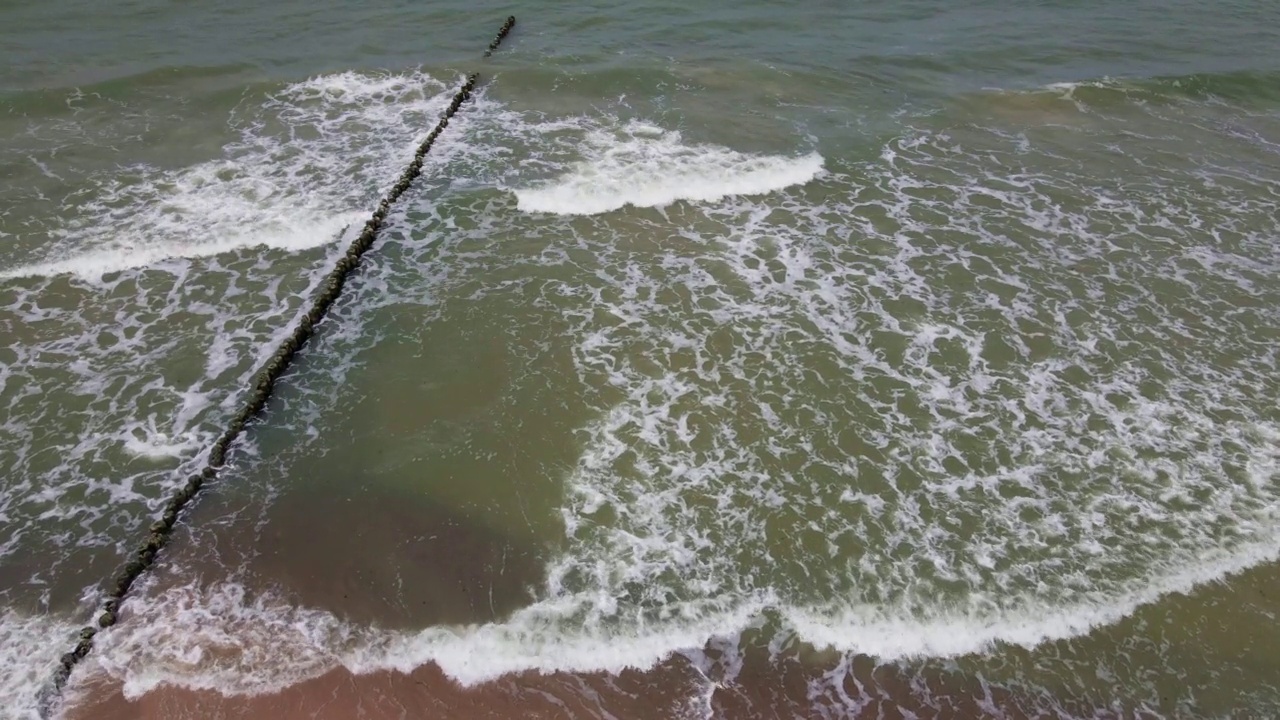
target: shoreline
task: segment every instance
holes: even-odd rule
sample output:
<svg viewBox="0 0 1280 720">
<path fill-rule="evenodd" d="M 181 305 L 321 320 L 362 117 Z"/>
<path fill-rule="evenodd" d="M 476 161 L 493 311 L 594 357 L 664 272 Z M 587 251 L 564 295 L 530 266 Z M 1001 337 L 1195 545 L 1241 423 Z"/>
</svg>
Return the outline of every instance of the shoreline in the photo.
<svg viewBox="0 0 1280 720">
<path fill-rule="evenodd" d="M 714 640 L 699 650 L 675 652 L 649 669 L 583 672 L 522 670 L 467 687 L 453 679 L 433 660 L 407 671 L 388 668 L 359 673 L 339 664 L 279 690 L 253 694 L 226 694 L 164 683 L 132 699 L 125 696 L 125 679 L 112 676 L 95 660 L 73 677 L 59 717 L 65 720 L 169 720 L 217 718 L 342 719 L 529 717 L 705 718 L 830 717 L 1030 718 L 1035 717 L 1173 717 L 1231 712 L 1241 701 L 1219 675 L 1257 674 L 1259 681 L 1280 666 L 1268 650 L 1280 637 L 1280 628 L 1267 633 L 1265 620 L 1280 601 L 1280 564 L 1268 563 L 1144 606 L 1120 621 L 1071 639 L 1045 643 L 1033 649 L 1002 645 L 989 654 L 944 660 L 878 662 L 871 657 L 821 650 L 780 634 L 748 633 L 730 641 Z M 1183 666 L 1197 657 L 1202 669 L 1177 677 L 1177 687 L 1153 680 L 1151 674 Z M 204 661 L 217 662 L 218 647 L 201 646 Z M 1121 691 L 1134 682 L 1143 690 L 1135 693 Z M 261 647 L 238 646 L 236 652 L 265 650 Z M 120 629 L 127 629 L 135 617 L 125 617 Z M 158 636 L 145 641 L 152 644 L 166 642 Z M 176 629 L 188 636 L 195 628 Z M 265 641 L 271 635 L 247 636 Z"/>
<path fill-rule="evenodd" d="M 235 696 L 165 685 L 132 700 L 125 697 L 121 683 L 99 676 L 77 688 L 62 710 L 61 720 L 168 720 L 230 718 L 271 718 L 275 720 L 371 720 L 455 718 L 548 718 L 616 717 L 631 720 L 669 720 L 673 718 L 723 718 L 730 720 L 796 716 L 858 718 L 907 717 L 958 718 L 999 717 L 1015 720 L 1038 717 L 1047 712 L 1096 717 L 1107 708 L 1058 699 L 1041 692 L 1013 690 L 954 673 L 913 673 L 893 664 L 878 665 L 866 656 L 830 664 L 811 664 L 790 656 L 763 663 L 748 660 L 732 680 L 713 681 L 687 657 L 677 655 L 646 671 L 626 670 L 619 673 L 518 672 L 474 687 L 463 687 L 446 676 L 433 662 L 406 673 L 383 670 L 359 676 L 341 667 L 275 693 Z"/>
</svg>

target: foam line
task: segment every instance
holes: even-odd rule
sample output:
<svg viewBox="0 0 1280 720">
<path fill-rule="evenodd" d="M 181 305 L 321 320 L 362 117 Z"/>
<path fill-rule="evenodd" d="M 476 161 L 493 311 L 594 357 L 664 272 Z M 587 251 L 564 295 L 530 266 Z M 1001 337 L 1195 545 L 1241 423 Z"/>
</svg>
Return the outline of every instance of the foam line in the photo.
<svg viewBox="0 0 1280 720">
<path fill-rule="evenodd" d="M 592 215 L 616 210 L 628 205 L 639 207 L 661 207 L 680 201 L 710 203 L 732 195 L 761 195 L 808 182 L 822 173 L 824 161 L 816 152 L 794 157 L 752 155 L 713 145 L 690 145 L 682 142 L 681 133 L 632 122 L 618 134 L 596 131 L 587 135 L 584 147 L 586 157 L 560 178 L 540 186 L 515 191 L 520 210 L 565 215 Z"/>
</svg>

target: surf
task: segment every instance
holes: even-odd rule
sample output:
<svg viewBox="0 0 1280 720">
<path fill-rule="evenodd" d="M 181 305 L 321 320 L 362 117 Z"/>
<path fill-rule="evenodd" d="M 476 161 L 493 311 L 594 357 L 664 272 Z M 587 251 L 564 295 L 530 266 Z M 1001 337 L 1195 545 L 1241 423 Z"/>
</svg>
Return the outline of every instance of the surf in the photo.
<svg viewBox="0 0 1280 720">
<path fill-rule="evenodd" d="M 754 155 L 715 145 L 685 143 L 680 132 L 632 121 L 612 132 L 599 128 L 584 135 L 583 158 L 557 178 L 543 184 L 515 190 L 518 210 L 563 215 L 595 215 L 631 206 L 640 208 L 663 207 L 676 202 L 711 203 L 733 195 L 758 196 L 811 181 L 823 172 L 823 157 L 813 152 L 797 156 Z"/>
</svg>

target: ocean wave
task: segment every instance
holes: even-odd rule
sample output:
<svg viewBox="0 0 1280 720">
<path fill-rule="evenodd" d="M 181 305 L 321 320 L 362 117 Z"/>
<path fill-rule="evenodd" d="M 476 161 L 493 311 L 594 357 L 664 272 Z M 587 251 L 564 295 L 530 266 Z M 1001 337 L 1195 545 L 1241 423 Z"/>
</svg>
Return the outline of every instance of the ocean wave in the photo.
<svg viewBox="0 0 1280 720">
<path fill-rule="evenodd" d="M 634 121 L 615 131 L 599 130 L 587 133 L 583 147 L 584 158 L 559 178 L 538 187 L 515 190 L 519 210 L 567 215 L 589 215 L 613 211 L 629 205 L 637 207 L 662 207 L 678 201 L 714 202 L 732 195 L 761 195 L 813 180 L 823 171 L 823 158 L 815 152 L 795 157 L 747 154 L 714 145 L 686 144 L 679 133 Z"/>
<path fill-rule="evenodd" d="M 120 682 L 126 697 L 137 698 L 165 684 L 233 696 L 271 694 L 339 668 L 358 675 L 387 671 L 406 673 L 432 663 L 463 686 L 475 686 L 516 672 L 620 672 L 628 669 L 649 670 L 676 654 L 695 655 L 707 647 L 739 645 L 744 634 L 776 617 L 781 632 L 820 650 L 833 649 L 847 656 L 869 655 L 881 662 L 955 658 L 989 651 L 1002 644 L 1027 648 L 1080 636 L 1125 617 L 1170 593 L 1181 593 L 1280 556 L 1280 543 L 1252 545 L 1229 553 L 1215 553 L 1166 572 L 1125 596 L 1074 607 L 1029 608 L 1000 617 L 951 611 L 929 619 L 895 615 L 881 607 L 846 608 L 838 613 L 791 605 L 768 592 L 703 615 L 673 612 L 686 618 L 635 631 L 587 628 L 569 621 L 596 598 L 560 599 L 528 606 L 504 622 L 466 626 L 436 626 L 417 631 L 395 631 L 349 623 L 329 612 L 297 606 L 272 591 L 251 592 L 232 580 L 204 587 L 194 583 L 172 587 L 151 597 L 129 599 L 126 621 L 100 635 L 89 667 Z"/>
<path fill-rule="evenodd" d="M 5 716 L 14 720 L 36 720 L 40 717 L 38 704 L 41 692 L 51 677 L 59 657 L 71 644 L 80 626 L 71 620 L 49 615 L 31 615 L 7 609 L 0 611 L 0 706 Z"/>
<path fill-rule="evenodd" d="M 296 251 L 332 243 L 345 226 L 364 220 L 381 189 L 389 185 L 412 154 L 416 142 L 447 104 L 451 92 L 446 84 L 422 73 L 366 74 L 348 72 L 317 77 L 288 86 L 264 98 L 262 105 L 246 105 L 230 119 L 240 138 L 224 148 L 221 157 L 178 169 L 132 166 L 90 177 L 91 189 L 63 207 L 64 219 L 49 232 L 52 237 L 40 260 L 0 269 L 0 279 L 69 274 L 90 280 L 123 269 L 162 265 L 171 259 L 207 257 L 255 247 Z"/>
</svg>

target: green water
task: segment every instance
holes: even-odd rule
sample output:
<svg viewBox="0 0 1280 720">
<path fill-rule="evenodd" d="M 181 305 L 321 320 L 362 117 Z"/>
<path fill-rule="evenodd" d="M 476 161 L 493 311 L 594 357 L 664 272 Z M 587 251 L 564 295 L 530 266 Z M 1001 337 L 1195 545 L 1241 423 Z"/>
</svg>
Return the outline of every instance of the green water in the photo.
<svg viewBox="0 0 1280 720">
<path fill-rule="evenodd" d="M 332 313 L 131 605 L 131 618 L 103 636 L 83 676 L 109 676 L 138 693 L 165 682 L 243 693 L 271 690 L 336 666 L 403 669 L 432 661 L 464 683 L 522 669 L 614 670 L 720 642 L 771 648 L 784 637 L 814 645 L 818 664 L 843 655 L 948 671 L 1043 698 L 1028 714 L 1096 709 L 1173 717 L 1272 716 L 1279 705 L 1273 624 L 1280 439 L 1277 375 L 1280 223 L 1280 9 L 1264 3 L 907 4 L 545 6 L 524 12 L 508 47 L 479 57 L 508 8 L 389 5 L 0 4 L 0 364 L 0 580 L 3 698 L 23 713 L 121 558 L 219 433 L 255 370 L 447 103 L 463 72 L 480 71 L 484 90 L 455 120 Z M 823 695 L 828 715 L 855 710 Z"/>
</svg>

